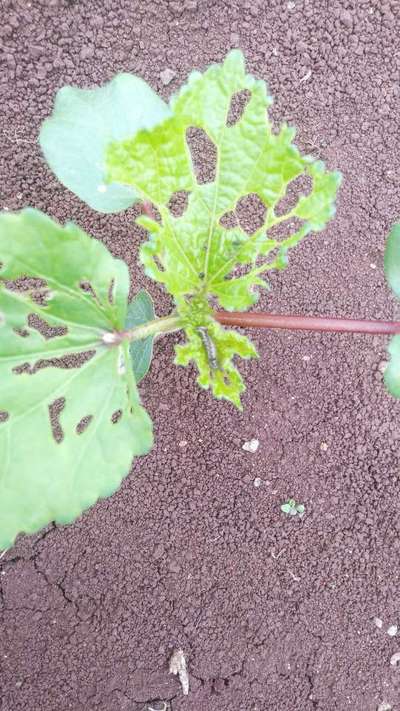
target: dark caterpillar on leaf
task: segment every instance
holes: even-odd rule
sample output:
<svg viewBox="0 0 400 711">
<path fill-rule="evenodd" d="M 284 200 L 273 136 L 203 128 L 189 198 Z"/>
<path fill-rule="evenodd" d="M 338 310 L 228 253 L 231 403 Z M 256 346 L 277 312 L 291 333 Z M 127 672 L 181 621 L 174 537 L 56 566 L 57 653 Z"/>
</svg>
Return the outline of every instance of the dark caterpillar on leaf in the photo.
<svg viewBox="0 0 400 711">
<path fill-rule="evenodd" d="M 216 347 L 214 342 L 210 336 L 207 328 L 203 326 L 198 328 L 197 330 L 200 336 L 206 352 L 209 365 L 212 370 L 216 370 L 219 368 L 217 358 L 217 354 Z"/>
</svg>

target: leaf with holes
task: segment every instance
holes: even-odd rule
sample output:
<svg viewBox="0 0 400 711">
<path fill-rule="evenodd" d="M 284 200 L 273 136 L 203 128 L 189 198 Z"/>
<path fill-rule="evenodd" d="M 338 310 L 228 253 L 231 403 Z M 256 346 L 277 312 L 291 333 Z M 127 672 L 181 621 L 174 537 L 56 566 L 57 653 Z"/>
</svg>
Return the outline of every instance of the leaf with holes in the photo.
<svg viewBox="0 0 400 711">
<path fill-rule="evenodd" d="M 247 357 L 255 352 L 249 341 L 234 348 L 232 335 L 227 356 L 221 329 L 212 328 L 210 300 L 215 299 L 220 306 L 229 310 L 246 310 L 256 302 L 259 288 L 268 286 L 262 276 L 266 271 L 286 267 L 287 252 L 311 231 L 320 231 L 334 214 L 334 203 L 341 175 L 326 170 L 323 163 L 302 155 L 293 143 L 295 131 L 284 124 L 276 133 L 268 119 L 267 110 L 271 102 L 264 83 L 246 74 L 242 53 L 235 50 L 229 54 L 222 65 L 213 65 L 203 74 L 192 72 L 187 84 L 170 102 L 172 115 L 153 129 L 140 131 L 130 139 L 113 142 L 108 149 L 108 181 L 128 185 L 144 200 L 157 206 L 161 221 L 143 215 L 138 222 L 150 232 L 150 238 L 141 248 L 140 257 L 148 276 L 161 283 L 174 298 L 178 311 L 185 320 L 188 343 L 177 351 L 177 363 L 195 361 L 200 372 L 199 385 L 212 388 L 214 395 L 237 402 L 244 384 L 232 361 L 234 353 L 242 350 Z M 189 139 L 193 130 L 201 131 L 216 153 L 215 164 L 206 181 L 202 175 L 198 175 Z M 240 201 L 254 195 L 263 209 L 262 225 L 248 233 L 239 222 L 227 226 L 226 217 L 236 214 Z M 219 357 L 218 369 L 205 364 L 206 344 L 197 335 L 199 326 L 211 329 Z M 170 201 L 181 191 L 188 193 L 187 209 L 180 215 L 173 215 Z M 245 94 L 248 102 L 236 123 L 231 118 L 233 102 Z M 310 192 L 301 192 L 290 207 L 290 200 L 302 175 L 311 185 Z"/>
<path fill-rule="evenodd" d="M 62 183 L 94 209 L 105 213 L 123 211 L 137 201 L 138 196 L 131 186 L 105 185 L 105 149 L 110 140 L 121 140 L 135 134 L 139 129 L 150 128 L 170 114 L 167 104 L 140 78 L 127 74 L 119 74 L 103 86 L 92 89 L 83 89 L 67 86 L 60 89 L 57 95 L 52 116 L 43 123 L 40 134 L 40 144 L 49 165 Z"/>
<path fill-rule="evenodd" d="M 155 319 L 155 314 L 153 302 L 151 296 L 146 290 L 142 289 L 129 304 L 125 326 L 127 330 L 144 324 Z M 130 351 L 132 366 L 137 385 L 145 376 L 149 370 L 153 354 L 153 346 L 154 336 L 150 336 L 141 340 L 131 342 L 130 347 Z"/>
<path fill-rule="evenodd" d="M 17 214 L 0 215 L 0 548 L 10 546 L 18 532 L 34 532 L 53 520 L 59 523 L 69 523 L 99 498 L 107 496 L 116 490 L 129 469 L 133 457 L 146 453 L 152 445 L 151 421 L 141 405 L 131 367 L 128 343 L 112 347 L 103 342 L 103 334 L 123 329 L 126 317 L 129 282 L 128 270 L 124 263 L 113 258 L 105 247 L 70 222 L 64 228 L 38 211 L 27 209 Z"/>
<path fill-rule="evenodd" d="M 385 273 L 387 281 L 397 298 L 400 298 L 400 224 L 394 224 L 387 239 L 384 259 Z M 390 393 L 396 398 L 400 398 L 400 335 L 395 335 L 389 343 L 388 349 L 390 356 L 390 361 L 385 371 L 384 376 L 385 383 Z"/>
</svg>

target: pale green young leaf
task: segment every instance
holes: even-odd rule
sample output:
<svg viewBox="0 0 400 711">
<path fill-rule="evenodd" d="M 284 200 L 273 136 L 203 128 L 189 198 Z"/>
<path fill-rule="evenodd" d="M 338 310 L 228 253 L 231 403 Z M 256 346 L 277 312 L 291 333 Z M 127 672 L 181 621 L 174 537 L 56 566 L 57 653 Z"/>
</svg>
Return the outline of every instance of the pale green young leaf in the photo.
<svg viewBox="0 0 400 711">
<path fill-rule="evenodd" d="M 128 306 L 125 329 L 130 329 L 144 324 L 156 318 L 152 299 L 149 293 L 143 288 L 132 300 Z M 149 370 L 153 354 L 153 345 L 154 337 L 149 335 L 146 339 L 131 341 L 130 346 L 130 352 L 133 371 L 137 385 L 145 376 Z"/>
<path fill-rule="evenodd" d="M 92 89 L 84 89 L 66 86 L 58 90 L 52 115 L 43 123 L 40 134 L 40 144 L 48 164 L 62 183 L 94 209 L 104 213 L 124 211 L 141 197 L 131 186 L 105 183 L 105 150 L 110 141 L 126 139 L 142 128 L 148 129 L 166 118 L 170 112 L 168 107 L 156 93 L 139 77 L 123 73 L 115 76 L 111 81 L 102 86 Z"/>
<path fill-rule="evenodd" d="M 195 362 L 199 371 L 197 381 L 200 386 L 206 389 L 210 387 L 215 397 L 228 399 L 240 409 L 242 409 L 240 397 L 245 388 L 243 380 L 239 372 L 233 363 L 234 357 L 249 358 L 258 356 L 256 349 L 247 337 L 232 330 L 223 329 L 216 321 L 209 319 L 207 328 L 208 338 L 214 346 L 217 367 L 213 367 L 206 346 L 198 328 L 188 322 L 185 330 L 187 339 L 185 343 L 176 346 L 175 364 L 187 366 L 190 361 Z"/>
<path fill-rule="evenodd" d="M 7 213 L 0 216 L 0 547 L 9 547 L 19 532 L 31 533 L 52 522 L 69 523 L 99 498 L 110 495 L 128 472 L 133 457 L 148 452 L 152 443 L 151 421 L 141 405 L 131 367 L 128 344 L 117 347 L 104 344 L 103 335 L 123 328 L 125 324 L 129 279 L 126 265 L 112 257 L 105 247 L 71 223 L 63 227 L 38 211 L 28 209 L 16 214 Z M 57 403 L 62 409 L 56 420 L 51 420 L 49 409 Z"/>
<path fill-rule="evenodd" d="M 148 276 L 162 283 L 175 300 L 179 312 L 185 311 L 187 322 L 194 328 L 207 323 L 187 314 L 187 306 L 203 300 L 203 314 L 209 318 L 208 302 L 212 297 L 227 310 L 245 310 L 256 302 L 259 288 L 268 286 L 262 275 L 267 271 L 286 267 L 287 252 L 311 231 L 321 230 L 334 213 L 334 202 L 340 179 L 340 174 L 327 172 L 322 162 L 301 154 L 293 142 L 294 130 L 285 125 L 276 133 L 268 120 L 267 110 L 272 101 L 264 84 L 246 73 L 242 54 L 235 50 L 229 54 L 222 65 L 213 65 L 203 75 L 196 71 L 190 75 L 188 82 L 170 102 L 172 117 L 149 131 L 141 131 L 130 139 L 111 143 L 108 152 L 108 180 L 130 186 L 145 199 L 155 204 L 160 214 L 161 222 L 143 216 L 137 221 L 150 232 L 150 238 L 142 247 L 140 255 Z M 202 129 L 213 143 L 217 154 L 214 180 L 205 184 L 196 179 L 186 132 L 192 127 Z M 226 214 L 235 210 L 241 198 L 256 194 L 266 208 L 262 227 L 249 236 L 239 225 L 227 229 L 221 221 Z M 290 190 L 292 181 L 302 175 L 307 176 L 312 184 L 311 191 L 299 197 L 295 205 L 282 216 L 278 205 Z M 248 91 L 249 99 L 239 120 L 231 126 L 228 121 L 232 98 L 241 91 Z M 189 192 L 187 209 L 177 218 L 169 208 L 169 200 L 178 191 Z M 183 357 L 181 349 L 178 361 L 187 361 L 187 354 L 191 352 L 205 384 L 204 367 L 193 343 L 193 336 L 187 331 L 189 341 Z M 234 397 L 230 386 L 228 394 L 216 385 L 217 379 L 209 374 L 208 382 L 214 393 L 237 402 L 243 384 L 238 381 Z M 279 238 L 270 235 L 271 229 L 282 223 L 288 225 L 297 220 L 297 229 Z"/>
</svg>

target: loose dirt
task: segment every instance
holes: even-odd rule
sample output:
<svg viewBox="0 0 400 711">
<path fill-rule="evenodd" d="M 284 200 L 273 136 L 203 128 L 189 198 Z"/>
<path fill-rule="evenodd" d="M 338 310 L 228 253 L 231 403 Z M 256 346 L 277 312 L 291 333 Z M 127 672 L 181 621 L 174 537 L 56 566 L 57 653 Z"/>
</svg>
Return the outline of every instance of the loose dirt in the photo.
<svg viewBox="0 0 400 711">
<path fill-rule="evenodd" d="M 156 446 L 151 454 L 139 462 L 114 498 L 99 503 L 70 528 L 50 528 L 38 536 L 22 540 L 1 559 L 0 711 L 133 711 L 168 708 L 180 711 L 374 711 L 380 706 L 400 710 L 400 669 L 391 660 L 400 649 L 400 637 L 386 634 L 388 626 L 399 624 L 400 547 L 399 474 L 400 406 L 382 388 L 386 339 L 362 336 L 254 332 L 261 359 L 241 366 L 248 385 L 242 414 L 196 388 L 194 371 L 172 365 L 174 336 L 157 343 L 151 372 L 141 385 L 142 400 L 155 420 Z M 400 61 L 397 49 L 400 26 L 400 3 L 377 0 L 296 0 L 292 2 L 247 0 L 131 1 L 2 0 L 0 97 L 1 105 L 1 207 L 14 210 L 30 204 L 62 221 L 73 219 L 129 263 L 134 291 L 146 286 L 154 297 L 159 315 L 169 311 L 169 299 L 137 269 L 137 249 L 144 232 L 131 226 L 134 211 L 110 217 L 96 214 L 63 188 L 45 166 L 36 142 L 40 122 L 50 113 L 56 89 L 67 83 L 88 87 L 112 77 L 118 70 L 139 73 L 166 97 L 177 89 L 191 70 L 221 60 L 232 46 L 243 48 L 251 71 L 267 81 L 275 100 L 272 116 L 298 125 L 298 144 L 344 174 L 336 217 L 324 233 L 308 238 L 291 256 L 288 271 L 272 275 L 272 289 L 257 306 L 276 312 L 393 318 L 396 308 L 383 277 L 383 249 L 388 227 L 400 216 Z M 191 689 L 185 697 L 178 679 L 169 673 L 168 664 L 174 649 L 184 650 Z M 290 497 L 305 505 L 305 517 L 285 517 L 279 506 Z M 241 446 L 254 438 L 260 441 L 256 453 L 245 452 Z"/>
</svg>

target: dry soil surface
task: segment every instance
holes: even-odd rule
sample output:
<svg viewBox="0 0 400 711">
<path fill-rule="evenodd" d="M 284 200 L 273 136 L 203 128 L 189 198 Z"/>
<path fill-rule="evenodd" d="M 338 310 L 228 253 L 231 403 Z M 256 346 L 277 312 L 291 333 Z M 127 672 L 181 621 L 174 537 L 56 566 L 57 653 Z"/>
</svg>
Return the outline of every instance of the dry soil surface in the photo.
<svg viewBox="0 0 400 711">
<path fill-rule="evenodd" d="M 400 707 L 400 670 L 390 665 L 390 657 L 400 649 L 400 637 L 387 635 L 388 626 L 400 623 L 399 404 L 386 394 L 382 382 L 386 343 L 381 337 L 256 331 L 253 335 L 262 359 L 241 366 L 248 385 L 242 414 L 197 389 L 194 370 L 173 367 L 173 337 L 159 341 L 151 372 L 141 386 L 142 400 L 155 420 L 156 448 L 137 464 L 115 497 L 99 503 L 70 528 L 51 527 L 41 535 L 21 540 L 1 560 L 0 621 L 1 711 L 132 711 L 167 708 L 176 711 L 362 711 Z M 273 275 L 271 292 L 261 299 L 258 308 L 284 312 L 392 318 L 396 307 L 383 278 L 383 254 L 386 230 L 400 215 L 400 56 L 398 50 L 400 7 L 398 0 L 231 0 L 148 0 L 2 0 L 0 97 L 1 105 L 1 207 L 14 210 L 30 204 L 63 221 L 71 218 L 107 244 L 113 254 L 128 261 L 135 289 L 144 286 L 153 294 L 159 313 L 168 313 L 170 302 L 137 268 L 137 250 L 144 233 L 131 225 L 133 212 L 108 217 L 94 213 L 60 185 L 44 164 L 36 141 L 41 121 L 50 113 L 55 91 L 64 84 L 88 86 L 107 80 L 120 70 L 140 74 L 166 98 L 184 82 L 190 70 L 221 60 L 232 46 L 244 49 L 250 71 L 267 81 L 275 99 L 273 120 L 287 120 L 298 126 L 298 145 L 344 173 L 336 217 L 324 233 L 308 238 L 292 255 L 288 271 Z M 178 679 L 168 674 L 168 661 L 176 648 L 183 648 L 188 661 L 190 694 L 184 697 Z M 279 505 L 291 495 L 306 506 L 304 519 L 284 517 Z M 255 454 L 242 451 L 243 442 L 257 437 L 261 444 Z"/>
</svg>

